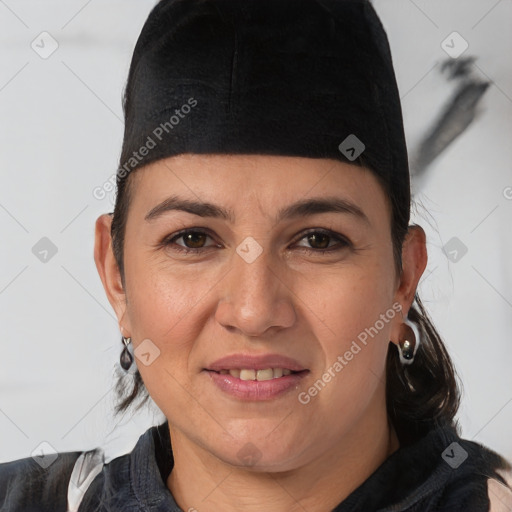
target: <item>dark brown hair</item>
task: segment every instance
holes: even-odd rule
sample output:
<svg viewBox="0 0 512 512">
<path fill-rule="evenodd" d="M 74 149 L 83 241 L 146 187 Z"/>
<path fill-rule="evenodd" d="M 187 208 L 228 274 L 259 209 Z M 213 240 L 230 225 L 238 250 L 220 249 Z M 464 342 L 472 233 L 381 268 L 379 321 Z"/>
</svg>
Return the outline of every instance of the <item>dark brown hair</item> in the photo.
<svg viewBox="0 0 512 512">
<path fill-rule="evenodd" d="M 402 446 L 413 442 L 435 427 L 441 425 L 449 425 L 455 427 L 460 434 L 460 428 L 455 418 L 460 402 L 460 394 L 455 370 L 451 359 L 418 294 L 417 294 L 408 314 L 408 318 L 416 323 L 422 336 L 422 342 L 419 347 L 413 365 L 401 365 L 397 348 L 391 341 L 388 348 L 386 367 L 386 397 L 388 416 L 397 433 Z M 123 286 L 125 286 L 124 271 L 123 248 L 127 214 L 134 190 L 131 175 L 119 182 L 111 229 L 113 252 L 120 270 Z M 132 405 L 139 408 L 148 401 L 149 395 L 137 369 L 134 374 L 129 374 L 119 377 L 116 388 L 119 401 L 116 407 L 116 413 L 126 412 Z M 391 232 L 395 265 L 395 270 L 399 275 L 402 271 L 401 250 L 408 228 L 409 212 L 399 208 L 394 200 L 393 190 L 375 174 L 386 192 L 391 204 Z M 361 160 L 356 164 L 363 165 Z"/>
</svg>

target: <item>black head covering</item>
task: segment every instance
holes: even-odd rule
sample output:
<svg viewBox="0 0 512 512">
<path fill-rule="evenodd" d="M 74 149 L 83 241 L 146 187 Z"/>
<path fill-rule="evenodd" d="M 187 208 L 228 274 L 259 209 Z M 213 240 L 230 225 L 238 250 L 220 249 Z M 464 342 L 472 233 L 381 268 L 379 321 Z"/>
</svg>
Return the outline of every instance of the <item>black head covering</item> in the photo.
<svg viewBox="0 0 512 512">
<path fill-rule="evenodd" d="M 399 208 L 409 216 L 410 192 L 408 165 L 400 102 L 387 36 L 371 4 L 364 0 L 161 0 L 152 10 L 137 41 L 132 60 L 125 95 L 125 131 L 118 177 L 118 185 L 133 170 L 153 161 L 181 153 L 266 154 L 335 159 L 369 167 L 393 193 L 393 209 Z"/>
</svg>

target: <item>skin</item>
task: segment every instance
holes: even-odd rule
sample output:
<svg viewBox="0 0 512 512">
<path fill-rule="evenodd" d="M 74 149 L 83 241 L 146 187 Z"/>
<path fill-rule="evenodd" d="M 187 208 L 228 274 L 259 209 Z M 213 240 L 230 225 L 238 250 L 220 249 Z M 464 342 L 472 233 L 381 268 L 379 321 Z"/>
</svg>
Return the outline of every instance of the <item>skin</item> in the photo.
<svg viewBox="0 0 512 512">
<path fill-rule="evenodd" d="M 306 405 L 298 400 L 351 345 L 354 339 L 399 302 L 406 317 L 427 261 L 424 230 L 418 226 L 411 226 L 403 246 L 403 274 L 396 275 L 391 239 L 390 206 L 383 190 L 372 172 L 334 160 L 262 155 L 184 155 L 160 160 L 133 173 L 134 191 L 128 214 L 124 250 L 125 288 L 112 252 L 109 215 L 101 215 L 96 222 L 95 261 L 106 292 L 124 336 L 131 336 L 135 349 L 148 338 L 161 353 L 148 367 L 135 359 L 149 393 L 169 421 L 175 465 L 166 483 L 183 511 L 330 511 L 365 480 L 400 444 L 387 419 L 385 397 L 385 363 L 389 342 L 397 343 L 403 316 L 397 313 Z M 264 354 L 272 352 L 293 357 L 310 371 L 297 387 L 272 400 L 243 403 L 218 389 L 203 369 L 222 356 L 237 353 Z M 275 217 L 280 209 L 301 199 L 336 195 L 352 202 L 365 213 L 368 223 L 351 213 L 327 212 L 276 222 Z M 219 218 L 200 217 L 183 211 L 169 211 L 148 222 L 145 214 L 172 194 L 195 201 L 207 201 L 232 210 L 235 222 Z M 208 235 L 187 244 L 204 252 L 186 255 L 174 249 L 188 247 L 183 237 L 164 247 L 160 242 L 185 228 L 208 230 Z M 248 264 L 235 250 L 250 235 L 264 249 L 259 258 Z M 304 232 L 311 229 L 332 230 L 332 238 L 310 240 Z M 254 451 L 253 462 L 244 461 L 237 453 L 242 449 Z M 340 248 L 322 256 L 321 248 Z M 350 245 L 340 243 L 336 236 L 348 238 Z"/>
</svg>

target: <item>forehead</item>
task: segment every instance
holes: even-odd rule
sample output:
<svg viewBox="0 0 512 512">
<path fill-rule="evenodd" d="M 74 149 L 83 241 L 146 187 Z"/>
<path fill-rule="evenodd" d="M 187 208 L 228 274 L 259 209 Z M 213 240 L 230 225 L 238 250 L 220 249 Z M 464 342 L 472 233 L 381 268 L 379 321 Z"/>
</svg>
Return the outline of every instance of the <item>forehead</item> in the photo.
<svg viewBox="0 0 512 512">
<path fill-rule="evenodd" d="M 338 197 L 349 201 L 370 215 L 382 215 L 390 208 L 385 193 L 373 172 L 361 167 L 330 159 L 317 159 L 297 157 L 258 155 L 209 155 L 183 154 L 154 162 L 134 172 L 131 185 L 132 208 L 149 210 L 170 196 L 178 197 L 199 202 L 208 202 L 225 205 L 224 210 L 236 216 L 236 212 L 257 210 L 265 216 L 272 216 L 288 204 L 312 197 Z"/>
</svg>

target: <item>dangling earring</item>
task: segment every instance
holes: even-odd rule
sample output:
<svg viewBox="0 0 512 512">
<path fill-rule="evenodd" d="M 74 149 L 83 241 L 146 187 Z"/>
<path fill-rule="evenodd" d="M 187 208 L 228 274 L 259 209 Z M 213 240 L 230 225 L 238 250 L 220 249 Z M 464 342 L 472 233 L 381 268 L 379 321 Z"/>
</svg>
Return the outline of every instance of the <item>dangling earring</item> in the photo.
<svg viewBox="0 0 512 512">
<path fill-rule="evenodd" d="M 127 372 L 130 368 L 133 362 L 133 357 L 128 349 L 128 345 L 129 345 L 131 341 L 130 337 L 126 338 L 122 335 L 122 342 L 124 345 L 124 347 L 121 353 L 120 360 L 120 364 L 122 368 Z"/>
<path fill-rule="evenodd" d="M 418 329 L 415 323 L 407 318 L 404 318 L 401 326 L 399 339 L 398 343 L 399 355 L 401 363 L 409 365 L 413 363 L 415 355 L 421 342 L 421 337 Z"/>
</svg>

